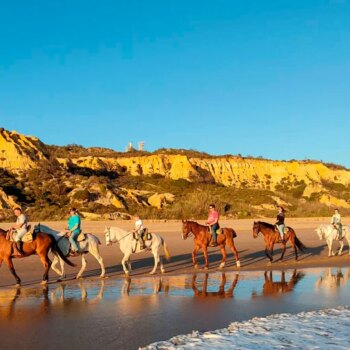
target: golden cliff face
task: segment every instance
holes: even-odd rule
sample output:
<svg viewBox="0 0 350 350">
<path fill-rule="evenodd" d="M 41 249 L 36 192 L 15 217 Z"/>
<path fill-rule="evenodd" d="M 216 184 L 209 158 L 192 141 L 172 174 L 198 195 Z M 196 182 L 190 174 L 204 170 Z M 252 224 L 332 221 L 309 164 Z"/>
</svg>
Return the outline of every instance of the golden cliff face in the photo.
<svg viewBox="0 0 350 350">
<path fill-rule="evenodd" d="M 345 170 L 331 169 L 321 163 L 272 161 L 268 160 L 252 159 L 246 159 L 237 157 L 191 158 L 181 155 L 151 155 L 149 156 L 109 158 L 95 157 L 83 157 L 69 160 L 61 158 L 59 161 L 62 165 L 67 166 L 72 163 L 77 166 L 91 168 L 95 170 L 105 170 L 114 171 L 117 169 L 123 169 L 130 174 L 134 176 L 158 174 L 175 180 L 180 179 L 185 179 L 191 181 L 206 179 L 210 179 L 220 184 L 227 186 L 274 189 L 274 187 L 284 181 L 291 183 L 298 181 L 304 181 L 308 189 L 312 191 L 307 193 L 317 192 L 317 186 L 321 187 L 322 181 L 341 183 L 346 186 L 350 185 L 350 170 Z"/>
<path fill-rule="evenodd" d="M 24 170 L 37 167 L 38 161 L 46 159 L 45 152 L 46 154 L 45 146 L 38 138 L 30 136 L 25 136 L 14 131 L 8 131 L 0 128 L 0 167 L 3 168 L 14 171 L 20 170 Z"/>
</svg>

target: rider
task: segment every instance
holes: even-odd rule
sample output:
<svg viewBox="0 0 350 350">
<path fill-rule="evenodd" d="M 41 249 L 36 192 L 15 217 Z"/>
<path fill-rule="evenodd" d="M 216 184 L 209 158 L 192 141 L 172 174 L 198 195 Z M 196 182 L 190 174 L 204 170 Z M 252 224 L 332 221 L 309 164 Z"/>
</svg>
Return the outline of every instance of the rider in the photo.
<svg viewBox="0 0 350 350">
<path fill-rule="evenodd" d="M 15 207 L 14 212 L 15 216 L 17 217 L 16 224 L 10 228 L 10 233 L 14 232 L 14 239 L 16 243 L 14 246 L 16 248 L 18 255 L 26 255 L 23 251 L 23 245 L 22 238 L 28 231 L 28 223 L 27 218 L 19 207 Z"/>
<path fill-rule="evenodd" d="M 143 222 L 139 215 L 135 215 L 135 220 L 133 232 L 134 232 L 138 235 L 138 239 L 140 243 L 140 249 L 145 249 L 144 235 L 145 229 Z"/>
<path fill-rule="evenodd" d="M 284 241 L 284 234 L 285 222 L 284 224 L 285 218 L 285 210 L 282 206 L 278 206 L 278 214 L 276 218 L 276 220 L 277 220 L 275 224 L 277 227 L 281 237 L 281 240 Z"/>
<path fill-rule="evenodd" d="M 214 247 L 217 246 L 217 236 L 216 232 L 220 227 L 218 222 L 219 220 L 219 214 L 217 210 L 216 211 L 215 206 L 214 204 L 210 204 L 209 206 L 209 210 L 207 224 L 210 227 L 212 235 L 212 240 L 210 244 L 210 246 Z"/>
<path fill-rule="evenodd" d="M 78 236 L 81 232 L 81 220 L 76 208 L 75 209 L 74 207 L 69 209 L 70 216 L 68 220 L 68 227 L 65 231 L 70 234 L 69 239 L 69 240 L 71 244 L 72 255 L 74 256 L 78 255 L 79 248 L 78 247 L 76 240 Z"/>
<path fill-rule="evenodd" d="M 332 216 L 331 223 L 337 230 L 338 234 L 338 239 L 341 239 L 342 235 L 342 229 L 341 216 L 338 209 L 335 209 L 334 215 Z"/>
</svg>

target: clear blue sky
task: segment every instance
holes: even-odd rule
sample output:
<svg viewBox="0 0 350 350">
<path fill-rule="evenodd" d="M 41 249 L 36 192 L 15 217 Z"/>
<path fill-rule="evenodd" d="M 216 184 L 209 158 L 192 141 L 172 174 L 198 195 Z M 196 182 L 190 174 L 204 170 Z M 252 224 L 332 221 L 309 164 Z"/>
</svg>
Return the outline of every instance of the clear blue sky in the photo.
<svg viewBox="0 0 350 350">
<path fill-rule="evenodd" d="M 344 0 L 229 0 L 89 1 L 14 1 L 1 2 L 0 21 L 0 126 L 23 133 L 37 136 L 46 143 L 62 145 L 73 143 L 89 146 L 100 146 L 123 150 L 128 142 L 144 140 L 148 151 L 163 147 L 196 149 L 214 154 L 238 154 L 260 156 L 276 159 L 318 159 L 350 166 L 350 1 Z"/>
</svg>

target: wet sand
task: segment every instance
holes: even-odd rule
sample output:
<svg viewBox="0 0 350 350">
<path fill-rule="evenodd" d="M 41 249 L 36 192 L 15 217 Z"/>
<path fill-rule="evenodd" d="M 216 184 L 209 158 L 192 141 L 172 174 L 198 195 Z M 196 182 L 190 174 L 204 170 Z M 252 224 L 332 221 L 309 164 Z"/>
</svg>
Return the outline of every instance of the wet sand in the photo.
<svg viewBox="0 0 350 350">
<path fill-rule="evenodd" d="M 261 271 L 198 273 L 186 275 L 145 277 L 126 279 L 105 279 L 89 278 L 79 281 L 51 284 L 43 288 L 38 285 L 18 288 L 10 287 L 0 289 L 0 349 L 11 349 L 15 348 L 41 350 L 48 349 L 133 349 L 180 334 L 190 333 L 194 330 L 204 331 L 227 327 L 230 322 L 247 320 L 257 316 L 264 316 L 280 313 L 294 313 L 348 305 L 350 301 L 349 284 L 350 268 L 315 268 L 285 271 Z"/>
<path fill-rule="evenodd" d="M 282 263 L 276 262 L 271 266 L 267 266 L 267 260 L 264 254 L 264 244 L 262 236 L 256 239 L 253 238 L 252 231 L 253 220 L 221 220 L 221 227 L 233 227 L 237 232 L 238 236 L 235 240 L 235 244 L 239 252 L 241 263 L 240 271 L 251 270 L 297 268 L 325 266 L 350 266 L 347 242 L 342 256 L 329 258 L 325 241 L 320 241 L 314 230 L 319 224 L 328 222 L 327 218 L 299 218 L 297 219 L 288 219 L 288 224 L 295 229 L 298 237 L 308 248 L 305 253 L 301 253 L 299 261 L 295 263 L 293 250 L 289 247 Z M 181 274 L 194 272 L 191 256 L 193 248 L 193 238 L 181 240 L 181 222 L 177 221 L 160 222 L 146 221 L 147 226 L 151 232 L 156 232 L 162 235 L 167 243 L 172 257 L 170 262 L 166 262 L 166 274 Z M 87 221 L 83 220 L 83 230 L 97 235 L 102 243 L 100 250 L 105 263 L 107 275 L 112 278 L 124 277 L 120 263 L 122 256 L 117 243 L 107 248 L 103 233 L 105 226 L 117 226 L 128 230 L 132 228 L 132 221 Z M 24 259 L 14 259 L 15 268 L 22 280 L 23 285 L 37 283 L 41 280 L 43 269 L 37 256 L 32 256 Z M 132 256 L 133 267 L 132 276 L 139 276 L 146 275 L 151 271 L 153 264 L 153 259 L 150 253 L 140 253 Z M 220 263 L 221 257 L 219 249 L 210 247 L 209 251 L 210 261 L 210 271 L 216 271 Z M 0 288 L 14 284 L 14 280 L 4 263 L 0 271 Z M 98 262 L 91 256 L 87 255 L 88 264 L 85 276 L 98 276 L 100 272 Z M 80 269 L 80 258 L 72 258 L 78 267 L 65 267 L 69 279 L 73 278 Z M 232 255 L 229 251 L 225 271 L 238 270 Z M 43 224 L 61 231 L 65 226 L 65 222 L 45 222 Z M 274 254 L 276 259 L 281 255 L 281 245 L 276 245 Z M 11 224 L 1 223 L 0 227 L 6 229 Z M 55 272 L 51 271 L 50 276 L 53 281 L 56 277 Z M 350 218 L 343 219 L 344 224 L 350 224 Z M 199 263 L 203 265 L 203 259 L 200 252 L 199 256 Z M 273 222 L 272 218 L 264 221 Z"/>
</svg>

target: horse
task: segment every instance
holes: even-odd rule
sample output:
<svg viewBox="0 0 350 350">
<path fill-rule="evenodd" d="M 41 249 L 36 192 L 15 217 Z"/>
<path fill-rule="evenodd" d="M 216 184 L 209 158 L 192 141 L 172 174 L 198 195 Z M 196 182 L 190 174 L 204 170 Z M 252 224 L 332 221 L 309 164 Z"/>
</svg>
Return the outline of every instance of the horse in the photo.
<svg viewBox="0 0 350 350">
<path fill-rule="evenodd" d="M 85 254 L 89 253 L 97 260 L 100 265 L 101 269 L 100 277 L 103 278 L 105 277 L 105 268 L 103 259 L 100 254 L 99 250 L 100 240 L 95 235 L 87 233 L 83 241 L 77 242 L 82 261 L 82 265 L 80 270 L 76 276 L 76 280 L 82 277 L 82 275 L 86 268 L 87 262 L 85 258 Z M 41 224 L 35 226 L 35 228 L 41 227 L 39 229 L 48 234 L 55 239 L 61 251 L 67 257 L 69 254 L 70 244 L 69 240 L 64 232 L 61 233 L 46 226 Z M 60 281 L 66 277 L 64 266 L 64 259 L 57 254 L 54 254 L 54 258 L 51 267 L 60 277 L 57 281 Z M 55 267 L 59 261 L 61 270 Z"/>
<path fill-rule="evenodd" d="M 43 232 L 39 231 L 34 231 L 33 238 L 32 242 L 27 242 L 23 243 L 23 249 L 24 255 L 22 256 L 14 255 L 13 248 L 13 242 L 6 239 L 8 231 L 6 231 L 0 228 L 0 266 L 3 261 L 5 262 L 14 277 L 16 281 L 16 285 L 20 287 L 21 280 L 16 273 L 12 260 L 14 258 L 23 258 L 34 254 L 38 254 L 42 264 L 45 270 L 43 275 L 42 284 L 47 284 L 48 280 L 49 271 L 52 263 L 48 256 L 50 250 L 64 260 L 67 264 L 71 266 L 76 266 L 69 260 L 68 260 L 61 250 L 56 241 L 53 237 Z"/>
<path fill-rule="evenodd" d="M 291 227 L 287 227 L 288 231 L 284 235 L 284 241 L 281 241 L 279 233 L 274 225 L 262 221 L 258 221 L 253 223 L 253 237 L 257 238 L 260 232 L 263 234 L 265 243 L 265 254 L 269 259 L 271 264 L 273 261 L 273 249 L 275 244 L 283 244 L 283 250 L 281 256 L 279 260 L 282 261 L 286 250 L 286 245 L 289 240 L 295 252 L 295 260 L 298 260 L 298 256 L 297 247 L 301 252 L 306 248 L 304 244 L 298 239 L 295 232 Z"/>
<path fill-rule="evenodd" d="M 341 239 L 338 239 L 338 230 L 331 224 L 320 224 L 315 230 L 317 234 L 320 239 L 321 240 L 325 239 L 327 243 L 329 252 L 327 257 L 330 257 L 336 255 L 332 249 L 333 242 L 334 240 L 338 240 L 340 247 L 337 255 L 341 255 L 344 245 L 344 241 L 345 237 L 348 242 L 349 248 L 349 256 L 350 254 L 350 226 L 347 226 L 343 225 L 343 234 Z"/>
<path fill-rule="evenodd" d="M 124 255 L 121 262 L 125 275 L 128 276 L 131 268 L 130 256 L 135 253 L 143 252 L 147 250 L 151 250 L 154 258 L 154 266 L 150 274 L 154 274 L 157 269 L 159 261 L 160 263 L 160 267 L 161 273 L 164 273 L 165 271 L 160 253 L 160 248 L 163 247 L 166 259 L 169 260 L 170 258 L 170 254 L 168 250 L 167 245 L 163 238 L 159 234 L 153 233 L 149 233 L 151 239 L 145 241 L 146 249 L 140 249 L 138 242 L 133 236 L 133 232 L 129 232 L 123 229 L 116 227 L 106 227 L 104 232 L 105 236 L 106 244 L 108 246 L 112 245 L 112 243 L 119 243 L 120 249 Z M 126 267 L 126 263 L 128 264 L 128 268 Z"/>
<path fill-rule="evenodd" d="M 208 227 L 200 224 L 196 222 L 187 220 L 183 220 L 182 223 L 183 224 L 182 231 L 182 237 L 185 241 L 192 233 L 194 237 L 194 249 L 192 253 L 192 258 L 193 264 L 195 269 L 198 269 L 198 264 L 196 260 L 196 255 L 199 250 L 202 249 L 204 254 L 205 261 L 205 265 L 204 269 L 206 270 L 209 269 L 207 248 L 211 240 L 211 234 L 208 230 Z M 224 268 L 227 256 L 226 251 L 226 244 L 229 246 L 235 256 L 236 262 L 236 266 L 240 268 L 240 262 L 237 250 L 234 243 L 234 238 L 238 236 L 235 231 L 231 228 L 221 228 L 223 234 L 219 234 L 217 237 L 218 246 L 220 246 L 222 256 L 222 260 L 220 264 L 219 269 Z"/>
</svg>

